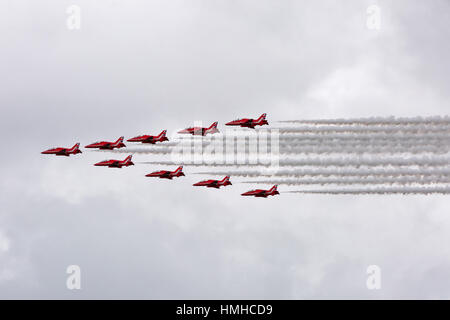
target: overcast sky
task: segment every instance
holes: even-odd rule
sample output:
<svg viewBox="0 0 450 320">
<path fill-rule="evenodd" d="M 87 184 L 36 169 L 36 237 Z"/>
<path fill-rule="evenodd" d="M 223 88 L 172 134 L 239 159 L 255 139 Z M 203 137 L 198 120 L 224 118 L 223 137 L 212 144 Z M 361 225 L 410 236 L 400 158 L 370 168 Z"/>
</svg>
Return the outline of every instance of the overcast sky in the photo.
<svg viewBox="0 0 450 320">
<path fill-rule="evenodd" d="M 186 167 L 186 176 L 174 181 L 148 180 L 143 175 L 160 167 L 141 164 L 120 170 L 110 170 L 91 166 L 108 155 L 83 150 L 83 154 L 68 158 L 41 155 L 40 151 L 55 146 L 72 146 L 75 142 L 88 143 L 168 130 L 170 134 L 197 121 L 223 123 L 239 117 L 255 117 L 266 111 L 269 121 L 310 118 L 448 115 L 450 104 L 450 5 L 448 1 L 299 1 L 233 0 L 174 1 L 102 0 L 44 1 L 2 0 L 0 26 L 0 131 L 2 138 L 0 175 L 0 298 L 227 298 L 371 298 L 450 298 L 450 199 L 446 196 L 341 196 L 284 194 L 268 199 L 251 199 L 238 196 L 252 186 L 237 183 L 219 191 L 191 187 L 199 176 L 188 175 L 197 169 Z M 366 267 L 375 264 L 382 269 L 382 290 L 366 289 Z M 81 266 L 82 290 L 66 289 L 66 267 L 73 264 Z M 68 30 L 66 9 L 73 3 L 81 8 L 81 30 Z M 370 30 L 366 24 L 368 6 L 374 4 L 381 9 L 380 30 Z M 152 155 L 135 155 L 135 162 L 152 160 Z"/>
</svg>

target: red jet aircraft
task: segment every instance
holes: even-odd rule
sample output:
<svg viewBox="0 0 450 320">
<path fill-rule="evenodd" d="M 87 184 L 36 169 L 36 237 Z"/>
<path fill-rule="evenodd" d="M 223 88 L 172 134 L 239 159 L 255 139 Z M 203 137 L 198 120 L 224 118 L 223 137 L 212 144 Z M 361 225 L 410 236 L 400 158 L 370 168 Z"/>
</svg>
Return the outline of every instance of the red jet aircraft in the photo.
<svg viewBox="0 0 450 320">
<path fill-rule="evenodd" d="M 147 135 L 143 135 L 132 138 L 127 140 L 129 142 L 138 142 L 154 144 L 157 142 L 161 142 L 170 140 L 166 137 L 166 130 L 164 130 L 157 136 Z"/>
<path fill-rule="evenodd" d="M 107 149 L 112 150 L 115 148 L 120 148 L 125 147 L 127 146 L 123 143 L 124 137 L 122 136 L 115 142 L 102 141 L 93 143 L 86 146 L 84 147 L 86 148 L 90 148 Z"/>
<path fill-rule="evenodd" d="M 274 185 L 271 189 L 267 190 L 260 190 L 262 189 L 253 190 L 240 194 L 243 196 L 249 196 L 262 197 L 266 198 L 269 196 L 273 196 L 280 193 L 277 190 L 277 185 Z"/>
<path fill-rule="evenodd" d="M 229 180 L 230 177 L 228 176 L 227 175 L 224 179 L 220 180 L 209 180 L 201 181 L 197 183 L 193 184 L 193 186 L 205 186 L 209 188 L 215 188 L 219 189 L 222 186 L 232 185 L 232 184 Z"/>
<path fill-rule="evenodd" d="M 179 166 L 175 171 L 166 171 L 168 170 L 157 171 L 147 174 L 146 177 L 158 177 L 162 179 L 170 179 L 170 180 L 174 177 L 176 177 L 185 176 L 183 172 L 182 173 L 183 166 Z"/>
<path fill-rule="evenodd" d="M 112 168 L 121 168 L 124 166 L 130 166 L 135 164 L 130 160 L 132 159 L 132 155 L 129 155 L 126 159 L 122 160 L 106 160 L 95 164 L 95 166 L 106 166 Z"/>
<path fill-rule="evenodd" d="M 177 133 L 185 134 L 200 135 L 204 136 L 208 134 L 208 133 L 212 134 L 220 132 L 219 131 L 217 128 L 218 122 L 214 122 L 211 126 L 207 128 L 199 127 L 191 127 L 180 131 Z"/>
<path fill-rule="evenodd" d="M 253 129 L 258 125 L 262 126 L 263 125 L 268 125 L 268 123 L 266 119 L 266 114 L 264 113 L 257 119 L 247 119 L 247 118 L 235 120 L 230 122 L 226 123 L 227 126 L 238 126 L 251 128 Z"/>
<path fill-rule="evenodd" d="M 58 156 L 70 156 L 70 154 L 75 154 L 82 153 L 79 149 L 80 143 L 76 143 L 72 148 L 66 148 L 60 147 L 49 149 L 40 153 L 45 154 L 54 154 Z"/>
</svg>

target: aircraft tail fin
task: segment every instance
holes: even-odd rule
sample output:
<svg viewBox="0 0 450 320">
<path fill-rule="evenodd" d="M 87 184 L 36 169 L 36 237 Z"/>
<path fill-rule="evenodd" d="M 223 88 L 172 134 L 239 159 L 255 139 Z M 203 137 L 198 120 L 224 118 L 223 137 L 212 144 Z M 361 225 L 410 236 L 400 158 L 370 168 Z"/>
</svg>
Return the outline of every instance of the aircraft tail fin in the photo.
<svg viewBox="0 0 450 320">
<path fill-rule="evenodd" d="M 80 143 L 76 143 L 71 149 L 68 150 L 71 152 L 72 152 L 78 149 L 79 149 Z"/>
<path fill-rule="evenodd" d="M 268 191 L 271 192 L 277 191 L 277 187 L 279 186 L 275 185 Z"/>
<path fill-rule="evenodd" d="M 228 176 L 227 176 L 223 178 L 220 182 L 225 183 L 223 182 L 229 181 L 230 177 Z"/>
<path fill-rule="evenodd" d="M 218 122 L 214 122 L 210 127 L 206 129 L 206 133 L 217 133 L 220 131 L 217 128 Z"/>
<path fill-rule="evenodd" d="M 266 119 L 266 113 L 263 113 L 255 122 L 255 124 L 261 125 L 265 124 L 269 124 L 268 123 Z"/>
<path fill-rule="evenodd" d="M 257 122 L 261 122 L 260 121 L 266 120 L 266 115 L 268 114 L 264 113 L 257 119 Z"/>
<path fill-rule="evenodd" d="M 121 138 L 120 136 L 114 144 L 114 146 L 118 146 L 119 144 L 123 143 L 124 137 L 125 136 L 121 136 Z"/>
<path fill-rule="evenodd" d="M 215 122 L 207 129 L 211 129 L 215 128 L 216 130 L 218 123 L 219 122 Z"/>
<path fill-rule="evenodd" d="M 179 166 L 175 171 L 174 173 L 176 174 L 182 171 L 183 167 L 184 166 Z"/>
<path fill-rule="evenodd" d="M 157 138 L 161 138 L 166 136 L 166 134 L 167 130 L 163 130 L 157 137 Z"/>
</svg>

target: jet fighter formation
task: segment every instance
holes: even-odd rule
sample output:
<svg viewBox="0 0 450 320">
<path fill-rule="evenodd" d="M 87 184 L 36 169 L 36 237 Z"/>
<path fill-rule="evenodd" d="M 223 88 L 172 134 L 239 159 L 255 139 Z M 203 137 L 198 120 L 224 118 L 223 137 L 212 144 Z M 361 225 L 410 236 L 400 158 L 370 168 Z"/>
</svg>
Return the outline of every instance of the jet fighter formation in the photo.
<svg viewBox="0 0 450 320">
<path fill-rule="evenodd" d="M 227 126 L 237 126 L 254 129 L 257 126 L 268 125 L 265 112 L 257 119 L 252 119 L 244 118 L 226 123 Z M 127 146 L 123 143 L 125 137 L 121 136 L 115 142 L 105 141 L 94 142 L 84 147 L 88 149 L 111 150 L 122 148 Z M 151 144 L 162 143 L 169 140 L 166 136 L 167 131 L 163 130 L 159 135 L 142 135 L 131 138 L 126 141 L 130 142 L 135 142 Z M 214 122 L 210 127 L 190 127 L 180 131 L 177 133 L 205 136 L 208 134 L 220 133 L 217 128 L 218 122 Z M 110 159 L 95 163 L 94 166 L 101 166 L 111 168 L 120 168 L 134 165 L 131 154 L 123 160 Z M 80 143 L 76 143 L 72 148 L 57 147 L 43 151 L 42 154 L 53 154 L 57 156 L 67 156 L 83 153 L 79 149 Z M 175 171 L 165 170 L 156 171 L 145 175 L 147 177 L 154 177 L 171 180 L 176 177 L 186 176 L 183 172 L 183 166 L 179 166 Z M 232 184 L 228 175 L 221 180 L 217 180 L 211 179 L 198 182 L 192 185 L 218 189 Z M 268 190 L 253 190 L 243 193 L 242 196 L 267 197 L 279 194 L 276 185 Z"/>
</svg>

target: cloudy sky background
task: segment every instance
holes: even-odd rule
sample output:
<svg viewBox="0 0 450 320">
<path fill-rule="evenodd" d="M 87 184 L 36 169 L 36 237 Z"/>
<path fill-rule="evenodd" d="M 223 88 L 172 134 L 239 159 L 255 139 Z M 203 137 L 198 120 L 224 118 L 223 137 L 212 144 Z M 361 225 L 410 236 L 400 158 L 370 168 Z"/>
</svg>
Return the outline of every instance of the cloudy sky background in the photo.
<svg viewBox="0 0 450 320">
<path fill-rule="evenodd" d="M 0 131 L 2 138 L 0 175 L 0 298 L 277 298 L 450 298 L 450 199 L 446 196 L 341 196 L 285 194 L 269 199 L 250 199 L 238 196 L 250 185 L 236 184 L 220 191 L 192 188 L 194 168 L 186 168 L 187 177 L 174 181 L 149 181 L 143 175 L 159 167 L 142 164 L 116 171 L 91 166 L 109 156 L 90 151 L 70 158 L 40 155 L 45 148 L 126 137 L 168 129 L 169 133 L 198 121 L 223 123 L 239 117 L 253 117 L 267 111 L 269 121 L 335 117 L 449 115 L 450 97 L 450 5 L 448 1 L 344 1 L 180 1 L 47 1 L 1 0 L 0 5 L 0 85 Z M 82 269 L 82 291 L 66 289 L 66 268 L 73 263 Z M 366 268 L 374 263 L 382 269 L 382 290 L 366 289 Z M 80 5 L 82 22 L 78 32 L 66 29 L 66 8 L 72 4 Z M 381 7 L 381 30 L 368 30 L 366 8 L 373 3 Z M 135 155 L 135 162 L 152 160 L 152 155 Z"/>
</svg>

